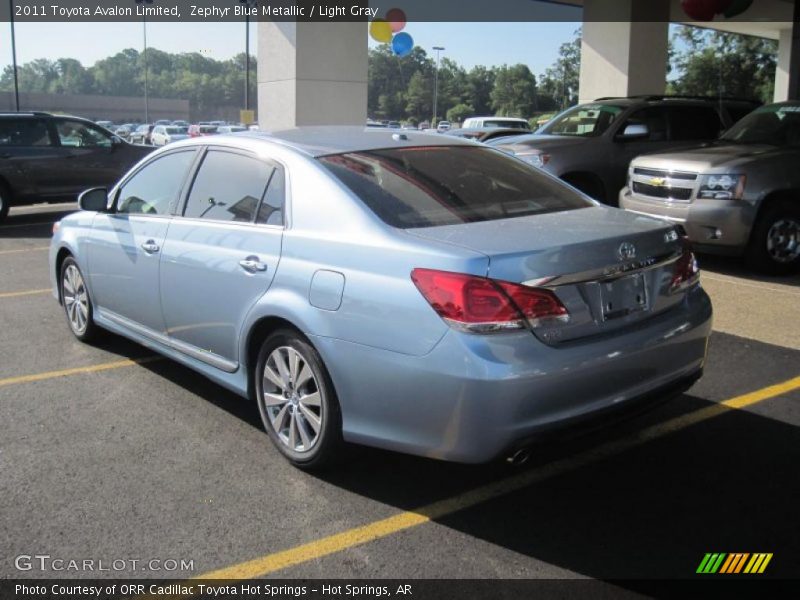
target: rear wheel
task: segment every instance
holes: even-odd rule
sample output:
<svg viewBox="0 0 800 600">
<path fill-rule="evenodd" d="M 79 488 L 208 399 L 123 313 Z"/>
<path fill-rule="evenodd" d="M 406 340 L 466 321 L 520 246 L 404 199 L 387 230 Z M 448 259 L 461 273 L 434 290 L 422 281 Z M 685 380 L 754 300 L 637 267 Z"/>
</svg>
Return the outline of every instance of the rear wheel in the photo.
<svg viewBox="0 0 800 600">
<path fill-rule="evenodd" d="M 76 262 L 71 256 L 64 260 L 61 269 L 60 279 L 61 297 L 68 324 L 74 336 L 85 343 L 97 337 L 98 328 L 93 321 L 93 308 L 83 276 Z"/>
<path fill-rule="evenodd" d="M 767 208 L 756 224 L 754 228 L 747 254 L 747 260 L 750 266 L 757 270 L 768 274 L 783 275 L 791 274 L 800 270 L 800 201 L 796 202 L 782 201 Z"/>
<path fill-rule="evenodd" d="M 265 428 L 274 445 L 293 465 L 305 469 L 321 468 L 339 457 L 342 447 L 340 410 L 330 378 L 319 354 L 299 333 L 285 328 L 274 333 L 267 338 L 260 351 L 255 372 L 255 387 L 259 409 Z"/>
<path fill-rule="evenodd" d="M 8 214 L 10 207 L 10 200 L 11 194 L 6 185 L 0 183 L 0 224 L 4 221 Z"/>
</svg>

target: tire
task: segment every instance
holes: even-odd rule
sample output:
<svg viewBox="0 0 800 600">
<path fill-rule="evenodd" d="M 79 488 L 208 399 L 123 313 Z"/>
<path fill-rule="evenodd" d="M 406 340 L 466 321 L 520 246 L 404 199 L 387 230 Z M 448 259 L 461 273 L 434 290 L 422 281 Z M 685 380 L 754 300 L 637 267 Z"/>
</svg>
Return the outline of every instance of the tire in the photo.
<svg viewBox="0 0 800 600">
<path fill-rule="evenodd" d="M 83 342 L 88 342 L 97 338 L 99 329 L 93 320 L 93 307 L 85 283 L 83 275 L 74 258 L 70 256 L 63 261 L 59 277 L 60 292 L 68 326 L 76 338 Z"/>
<path fill-rule="evenodd" d="M 800 198 L 796 201 L 782 201 L 769 206 L 759 218 L 753 230 L 746 255 L 746 261 L 750 267 L 765 274 L 776 275 L 787 275 L 800 271 Z"/>
<path fill-rule="evenodd" d="M 5 184 L 0 183 L 0 223 L 2 223 L 6 218 L 9 212 L 11 201 L 11 192 Z"/>
<path fill-rule="evenodd" d="M 275 332 L 266 339 L 260 350 L 254 375 L 258 407 L 266 430 L 275 447 L 296 467 L 308 470 L 322 468 L 341 458 L 343 447 L 340 409 L 330 377 L 319 354 L 298 332 L 290 329 L 283 329 Z"/>
</svg>

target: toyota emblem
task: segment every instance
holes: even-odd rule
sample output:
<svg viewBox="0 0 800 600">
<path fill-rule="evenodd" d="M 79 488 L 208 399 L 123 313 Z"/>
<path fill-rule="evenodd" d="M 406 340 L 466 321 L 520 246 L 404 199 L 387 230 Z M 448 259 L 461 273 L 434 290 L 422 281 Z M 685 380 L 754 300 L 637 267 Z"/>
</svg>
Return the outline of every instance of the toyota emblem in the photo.
<svg viewBox="0 0 800 600">
<path fill-rule="evenodd" d="M 636 256 L 636 249 L 635 245 L 629 242 L 624 242 L 618 247 L 617 254 L 620 260 L 633 260 Z"/>
</svg>

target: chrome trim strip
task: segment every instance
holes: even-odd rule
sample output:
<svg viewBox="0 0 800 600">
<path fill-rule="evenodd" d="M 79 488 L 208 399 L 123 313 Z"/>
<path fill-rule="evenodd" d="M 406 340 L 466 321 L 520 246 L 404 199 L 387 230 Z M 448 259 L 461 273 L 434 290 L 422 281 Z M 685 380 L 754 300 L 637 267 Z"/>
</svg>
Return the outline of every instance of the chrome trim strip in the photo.
<svg viewBox="0 0 800 600">
<path fill-rule="evenodd" d="M 522 282 L 522 285 L 533 287 L 556 288 L 563 285 L 609 281 L 634 273 L 640 273 L 666 266 L 677 261 L 682 254 L 681 250 L 672 253 L 626 264 L 594 269 L 587 271 L 559 276 L 540 277 Z"/>
<path fill-rule="evenodd" d="M 151 329 L 106 309 L 101 309 L 101 315 L 116 323 L 156 342 L 171 348 L 225 372 L 234 373 L 238 368 L 239 364 L 207 351 L 202 350 L 190 344 L 171 338 L 164 334 Z"/>
</svg>

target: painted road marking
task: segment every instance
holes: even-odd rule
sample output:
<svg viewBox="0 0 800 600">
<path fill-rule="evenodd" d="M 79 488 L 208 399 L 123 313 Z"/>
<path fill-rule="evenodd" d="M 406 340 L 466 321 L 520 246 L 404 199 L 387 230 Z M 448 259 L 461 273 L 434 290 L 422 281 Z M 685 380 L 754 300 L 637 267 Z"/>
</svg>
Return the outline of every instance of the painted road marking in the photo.
<svg viewBox="0 0 800 600">
<path fill-rule="evenodd" d="M 522 489 L 538 482 L 614 456 L 650 441 L 737 409 L 742 409 L 800 388 L 800 376 L 792 379 L 742 395 L 646 428 L 622 439 L 609 442 L 571 457 L 563 459 L 500 481 L 488 484 L 455 496 L 380 520 L 287 549 L 200 575 L 193 579 L 226 579 L 239 580 L 256 578 L 296 565 L 320 558 L 400 532 Z"/>
<path fill-rule="evenodd" d="M 52 291 L 49 287 L 45 289 L 29 290 L 24 291 L 12 292 L 8 292 L 0 293 L 0 299 L 17 297 L 35 295 L 48 293 Z"/>
<path fill-rule="evenodd" d="M 149 363 L 164 359 L 160 356 L 150 356 L 136 359 L 128 359 L 100 364 L 39 373 L 5 378 L 0 380 L 0 387 L 15 385 L 75 375 L 105 371 Z"/>
<path fill-rule="evenodd" d="M 49 250 L 49 246 L 45 246 L 41 247 L 34 247 L 22 249 L 4 250 L 0 250 L 0 255 L 12 254 L 29 252 L 36 251 L 40 251 Z"/>
</svg>

